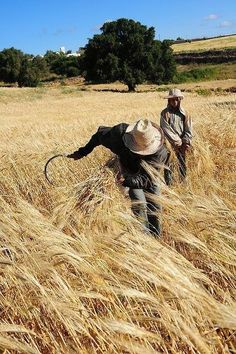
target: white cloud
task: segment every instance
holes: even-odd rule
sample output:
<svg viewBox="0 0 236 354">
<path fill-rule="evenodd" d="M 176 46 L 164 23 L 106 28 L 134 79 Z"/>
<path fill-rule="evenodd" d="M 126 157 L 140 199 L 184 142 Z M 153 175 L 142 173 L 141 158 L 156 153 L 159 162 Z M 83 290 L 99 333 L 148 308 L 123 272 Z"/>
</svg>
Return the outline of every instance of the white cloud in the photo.
<svg viewBox="0 0 236 354">
<path fill-rule="evenodd" d="M 230 21 L 224 20 L 226 21 L 221 22 L 219 26 L 220 28 L 229 27 L 230 27 L 234 24 Z"/>
<path fill-rule="evenodd" d="M 219 16 L 215 14 L 211 14 L 207 16 L 203 19 L 208 20 L 216 20 Z"/>
</svg>

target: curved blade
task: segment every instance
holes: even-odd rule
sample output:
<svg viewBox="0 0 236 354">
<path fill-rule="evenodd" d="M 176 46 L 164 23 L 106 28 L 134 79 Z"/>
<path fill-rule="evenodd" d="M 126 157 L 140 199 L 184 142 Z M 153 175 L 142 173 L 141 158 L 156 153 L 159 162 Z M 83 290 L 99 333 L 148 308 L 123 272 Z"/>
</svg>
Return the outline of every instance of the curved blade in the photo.
<svg viewBox="0 0 236 354">
<path fill-rule="evenodd" d="M 58 157 L 66 157 L 66 155 L 64 154 L 59 154 L 52 156 L 46 163 L 44 169 L 44 174 L 46 179 L 49 184 L 53 185 L 53 183 L 50 179 L 48 175 L 48 173 L 47 169 L 50 162 L 54 159 Z"/>
</svg>

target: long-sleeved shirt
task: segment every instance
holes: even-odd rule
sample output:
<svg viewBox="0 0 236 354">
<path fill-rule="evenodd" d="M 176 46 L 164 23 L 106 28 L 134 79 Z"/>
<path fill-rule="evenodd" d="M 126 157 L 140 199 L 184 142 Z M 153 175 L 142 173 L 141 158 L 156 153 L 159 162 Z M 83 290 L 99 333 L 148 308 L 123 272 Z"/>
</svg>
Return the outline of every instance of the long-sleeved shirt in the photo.
<svg viewBox="0 0 236 354">
<path fill-rule="evenodd" d="M 157 152 L 151 155 L 141 155 L 134 153 L 127 148 L 124 143 L 123 138 L 124 135 L 128 126 L 126 123 L 122 123 L 112 127 L 106 127 L 102 126 L 98 128 L 97 132 L 93 135 L 89 141 L 85 146 L 80 148 L 75 154 L 81 157 L 87 156 L 88 154 L 92 152 L 95 147 L 101 145 L 111 150 L 115 154 L 119 157 L 120 164 L 123 171 L 125 171 L 124 178 L 125 176 L 124 186 L 132 188 L 149 188 L 152 183 L 151 179 L 146 170 L 142 166 L 142 161 L 145 161 L 154 167 L 158 169 L 160 165 L 164 165 L 168 160 L 169 156 L 169 152 L 163 144 L 157 151 Z"/>
<path fill-rule="evenodd" d="M 175 109 L 169 105 L 161 112 L 160 125 L 166 137 L 173 147 L 180 147 L 183 142 L 191 146 L 192 134 L 192 123 L 191 119 L 184 109 L 180 107 Z"/>
</svg>

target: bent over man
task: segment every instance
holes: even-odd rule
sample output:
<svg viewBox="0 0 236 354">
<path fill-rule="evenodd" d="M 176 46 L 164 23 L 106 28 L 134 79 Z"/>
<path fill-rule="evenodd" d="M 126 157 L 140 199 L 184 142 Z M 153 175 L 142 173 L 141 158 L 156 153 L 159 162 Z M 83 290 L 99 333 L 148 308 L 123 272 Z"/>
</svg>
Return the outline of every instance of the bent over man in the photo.
<svg viewBox="0 0 236 354">
<path fill-rule="evenodd" d="M 192 122 L 190 116 L 186 112 L 181 106 L 181 101 L 184 97 L 181 90 L 174 88 L 169 91 L 169 95 L 167 96 L 168 102 L 167 107 L 161 112 L 160 125 L 163 131 L 165 136 L 170 143 L 175 153 L 178 160 L 180 179 L 183 181 L 186 177 L 186 153 L 189 149 L 191 145 L 192 137 Z M 167 184 L 170 185 L 172 182 L 172 170 L 165 169 L 165 179 Z"/>
<path fill-rule="evenodd" d="M 132 210 L 142 223 L 145 230 L 151 233 L 155 236 L 160 236 L 161 231 L 160 216 L 161 207 L 157 201 L 150 197 L 150 195 L 159 195 L 159 188 L 156 181 L 153 180 L 150 175 L 142 165 L 143 161 L 151 165 L 157 170 L 168 161 L 169 152 L 164 145 L 164 135 L 161 129 L 154 123 L 147 119 L 141 119 L 131 124 L 121 123 L 112 127 L 107 127 L 101 126 L 84 147 L 80 147 L 77 151 L 67 156 L 76 160 L 84 157 L 91 153 L 95 147 L 101 145 L 109 149 L 118 156 L 121 169 L 122 178 L 119 179 L 122 185 L 129 188 L 129 195 L 132 201 Z"/>
</svg>

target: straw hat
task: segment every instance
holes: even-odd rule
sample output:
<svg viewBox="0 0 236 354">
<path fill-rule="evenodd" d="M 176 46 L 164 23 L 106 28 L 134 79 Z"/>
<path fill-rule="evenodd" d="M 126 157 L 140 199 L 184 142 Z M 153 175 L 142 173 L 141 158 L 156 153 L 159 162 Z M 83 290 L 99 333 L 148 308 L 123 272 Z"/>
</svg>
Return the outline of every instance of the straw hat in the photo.
<svg viewBox="0 0 236 354">
<path fill-rule="evenodd" d="M 180 89 L 174 88 L 169 90 L 169 95 L 164 98 L 168 99 L 178 97 L 182 99 L 184 98 L 184 97 Z"/>
<path fill-rule="evenodd" d="M 133 152 L 142 155 L 150 155 L 156 153 L 158 149 L 163 145 L 164 137 L 162 131 L 159 127 L 147 119 L 141 119 L 133 123 L 128 126 L 124 135 L 123 140 L 126 147 Z"/>
</svg>

